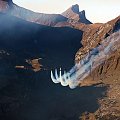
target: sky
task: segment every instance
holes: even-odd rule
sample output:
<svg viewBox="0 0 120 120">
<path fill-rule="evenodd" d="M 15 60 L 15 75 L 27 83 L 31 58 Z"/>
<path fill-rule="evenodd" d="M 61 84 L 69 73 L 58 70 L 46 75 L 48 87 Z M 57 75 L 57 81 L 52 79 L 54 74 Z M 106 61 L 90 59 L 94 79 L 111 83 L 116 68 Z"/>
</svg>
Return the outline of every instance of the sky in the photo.
<svg viewBox="0 0 120 120">
<path fill-rule="evenodd" d="M 120 15 L 120 0 L 13 0 L 13 2 L 20 6 L 31 10 L 37 12 L 44 13 L 48 13 L 50 14 L 55 13 L 59 13 L 59 14 L 63 12 L 71 6 L 75 4 L 79 4 L 80 10 L 80 11 L 85 10 L 86 12 L 86 16 L 91 22 L 96 23 L 104 23 L 111 20 Z"/>
</svg>

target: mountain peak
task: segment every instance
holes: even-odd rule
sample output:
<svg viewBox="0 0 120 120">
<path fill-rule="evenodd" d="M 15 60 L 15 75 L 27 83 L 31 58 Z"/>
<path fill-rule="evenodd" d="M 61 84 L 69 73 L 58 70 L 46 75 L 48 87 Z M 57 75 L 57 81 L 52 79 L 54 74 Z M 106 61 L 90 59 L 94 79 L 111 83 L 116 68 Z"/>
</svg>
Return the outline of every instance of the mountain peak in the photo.
<svg viewBox="0 0 120 120">
<path fill-rule="evenodd" d="M 69 19 L 73 19 L 77 21 L 79 21 L 79 6 L 80 5 L 76 4 L 74 5 L 73 5 L 64 12 L 62 14 L 63 16 Z"/>
<path fill-rule="evenodd" d="M 76 20 L 74 21 L 85 23 L 86 24 L 90 24 L 91 22 L 90 21 L 86 19 L 85 10 L 81 11 L 79 10 L 79 6 L 80 5 L 77 4 L 73 5 L 68 9 L 64 12 L 62 14 L 63 16 L 69 19 Z"/>
<path fill-rule="evenodd" d="M 86 17 L 85 10 L 84 10 L 80 12 L 79 11 L 79 15 L 81 19 L 86 19 Z"/>
<path fill-rule="evenodd" d="M 79 5 L 77 4 L 73 5 L 72 5 L 71 9 L 74 11 L 72 12 L 79 13 Z"/>
</svg>

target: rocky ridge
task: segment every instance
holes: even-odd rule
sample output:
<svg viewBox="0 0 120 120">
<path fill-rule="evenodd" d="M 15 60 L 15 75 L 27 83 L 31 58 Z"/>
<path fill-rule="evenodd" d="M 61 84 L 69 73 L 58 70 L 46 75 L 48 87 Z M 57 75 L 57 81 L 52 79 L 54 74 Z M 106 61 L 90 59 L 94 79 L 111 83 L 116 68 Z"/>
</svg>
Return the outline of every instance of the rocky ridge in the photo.
<svg viewBox="0 0 120 120">
<path fill-rule="evenodd" d="M 83 11 L 79 12 L 79 7 L 78 5 L 74 5 L 66 11 L 64 13 L 60 14 L 51 14 L 37 13 L 24 8 L 20 7 L 12 2 L 12 0 L 1 0 L 0 3 L 0 11 L 6 13 L 10 14 L 19 18 L 21 18 L 28 21 L 40 24 L 49 26 L 53 26 L 57 27 L 59 26 L 55 24 L 63 23 L 62 26 L 66 26 L 64 23 L 66 22 L 68 27 L 68 24 L 70 28 L 71 26 L 72 28 L 71 24 L 69 24 L 69 22 L 74 21 L 74 22 L 78 22 L 87 24 L 91 24 L 91 22 L 90 21 L 86 19 L 85 12 L 86 11 Z"/>
</svg>

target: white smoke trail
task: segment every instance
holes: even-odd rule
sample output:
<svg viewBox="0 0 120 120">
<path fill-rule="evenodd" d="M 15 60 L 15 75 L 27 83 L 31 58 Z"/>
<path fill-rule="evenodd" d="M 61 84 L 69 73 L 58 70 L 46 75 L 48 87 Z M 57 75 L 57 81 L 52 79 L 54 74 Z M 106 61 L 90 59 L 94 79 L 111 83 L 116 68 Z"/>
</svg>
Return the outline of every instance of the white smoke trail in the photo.
<svg viewBox="0 0 120 120">
<path fill-rule="evenodd" d="M 77 64 L 68 72 L 66 73 L 65 71 L 63 75 L 61 75 L 61 67 L 60 70 L 60 75 L 59 77 L 56 69 L 55 72 L 55 76 L 54 78 L 52 70 L 51 72 L 51 78 L 54 83 L 61 83 L 62 86 L 68 86 L 72 89 L 76 88 L 79 85 L 80 81 L 84 80 L 84 78 L 88 76 L 92 71 L 106 60 L 108 59 L 108 57 L 118 49 L 120 48 L 120 31 L 119 31 L 115 33 L 114 33 L 101 42 L 101 44 L 92 50 L 82 59 L 81 59 L 79 63 Z"/>
</svg>

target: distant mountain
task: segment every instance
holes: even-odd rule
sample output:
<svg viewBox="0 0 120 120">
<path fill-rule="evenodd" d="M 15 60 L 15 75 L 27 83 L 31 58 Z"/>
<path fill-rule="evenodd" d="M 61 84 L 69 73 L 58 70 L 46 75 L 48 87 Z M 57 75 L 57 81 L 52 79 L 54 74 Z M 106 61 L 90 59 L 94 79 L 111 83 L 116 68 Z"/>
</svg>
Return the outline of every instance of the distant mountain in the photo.
<svg viewBox="0 0 120 120">
<path fill-rule="evenodd" d="M 10 14 L 17 17 L 28 21 L 33 22 L 44 25 L 50 26 L 54 26 L 58 23 L 65 22 L 69 22 L 67 21 L 73 20 L 78 22 L 78 21 L 86 24 L 90 24 L 91 22 L 86 19 L 85 15 L 85 11 L 79 12 L 80 11 L 76 9 L 76 5 L 71 7 L 70 9 L 72 10 L 70 10 L 68 9 L 67 11 L 62 14 L 51 14 L 37 13 L 27 9 L 20 7 L 12 2 L 12 0 L 1 0 L 0 3 L 0 11 L 3 12 Z M 77 14 L 76 12 L 77 10 Z M 79 7 L 78 8 L 79 10 Z"/>
</svg>

